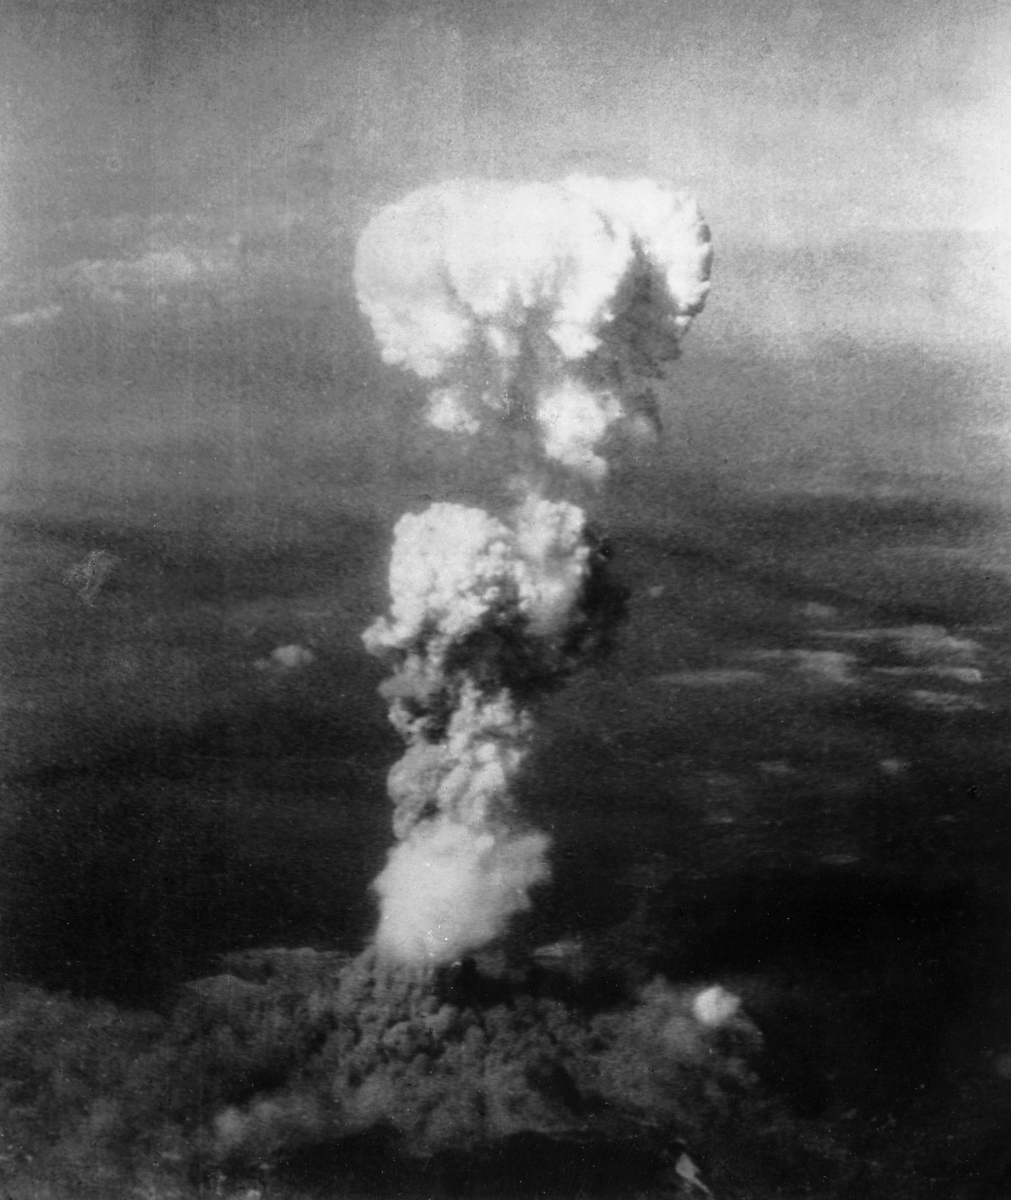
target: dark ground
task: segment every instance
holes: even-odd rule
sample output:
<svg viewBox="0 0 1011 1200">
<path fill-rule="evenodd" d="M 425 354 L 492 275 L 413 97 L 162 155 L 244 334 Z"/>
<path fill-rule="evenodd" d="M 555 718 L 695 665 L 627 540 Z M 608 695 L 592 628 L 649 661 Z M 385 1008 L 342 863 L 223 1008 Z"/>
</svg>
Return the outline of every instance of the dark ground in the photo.
<svg viewBox="0 0 1011 1200">
<path fill-rule="evenodd" d="M 542 705 L 539 749 L 523 788 L 522 807 L 532 824 L 553 832 L 555 877 L 510 937 L 514 948 L 578 939 L 581 955 L 639 977 L 718 983 L 738 993 L 766 1037 L 761 1086 L 845 1155 L 846 1171 L 806 1175 L 781 1147 L 736 1180 L 717 1160 L 698 1163 L 716 1195 L 994 1198 L 1011 1193 L 1011 892 L 1011 748 L 1011 594 L 998 517 L 966 502 L 805 496 L 675 505 L 676 519 L 616 506 L 607 516 L 618 576 L 631 588 L 630 614 L 615 651 Z M 313 530 L 297 550 L 202 548 L 198 541 L 76 521 L 9 519 L 6 536 L 8 706 L 5 733 L 3 947 L 9 978 L 133 1008 L 164 1010 L 178 982 L 212 972 L 221 953 L 261 945 L 358 949 L 375 919 L 369 888 L 390 840 L 383 776 L 399 750 L 374 689 L 382 670 L 362 652 L 359 632 L 383 605 L 386 520 L 345 516 Z M 590 1194 L 623 1192 L 601 1163 L 587 1175 L 513 1177 L 506 1165 L 454 1169 L 434 1183 L 408 1168 L 396 1179 L 369 1169 L 369 1147 L 349 1155 L 343 1194 L 490 1194 Z M 95 548 L 118 560 L 91 605 L 63 574 Z M 30 1189 L 31 1166 L 16 1149 L 1 1159 L 12 1198 L 62 1194 Z M 333 1195 L 332 1161 L 273 1194 Z M 314 661 L 287 669 L 270 655 L 292 643 L 311 649 Z"/>
</svg>

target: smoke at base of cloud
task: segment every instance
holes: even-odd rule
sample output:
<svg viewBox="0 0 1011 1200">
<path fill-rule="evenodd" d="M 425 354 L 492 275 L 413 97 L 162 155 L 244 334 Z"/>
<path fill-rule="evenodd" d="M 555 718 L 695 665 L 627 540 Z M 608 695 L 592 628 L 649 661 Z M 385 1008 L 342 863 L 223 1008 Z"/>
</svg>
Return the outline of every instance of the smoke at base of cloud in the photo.
<svg viewBox="0 0 1011 1200">
<path fill-rule="evenodd" d="M 382 956 L 408 962 L 451 962 L 500 935 L 510 917 L 530 906 L 529 889 L 549 879 L 550 871 L 546 856 L 551 839 L 539 832 L 518 834 L 506 830 L 499 834 L 474 829 L 444 817 L 423 823 L 391 850 L 388 863 L 373 885 L 382 899 L 382 914 L 374 942 Z"/>
</svg>

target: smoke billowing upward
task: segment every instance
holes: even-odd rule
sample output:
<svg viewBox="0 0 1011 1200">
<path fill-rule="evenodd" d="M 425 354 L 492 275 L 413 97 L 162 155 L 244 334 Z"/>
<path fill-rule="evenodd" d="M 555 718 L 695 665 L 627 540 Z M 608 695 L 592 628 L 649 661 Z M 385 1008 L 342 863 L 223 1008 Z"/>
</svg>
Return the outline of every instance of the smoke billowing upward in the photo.
<svg viewBox="0 0 1011 1200">
<path fill-rule="evenodd" d="M 603 579 L 604 557 L 578 505 L 549 495 L 565 489 L 568 477 L 600 485 L 608 468 L 600 449 L 611 427 L 623 420 L 657 419 L 668 364 L 678 356 L 680 339 L 705 300 L 711 253 L 708 231 L 693 202 L 650 183 L 572 177 L 559 184 L 452 183 L 425 188 L 378 213 L 359 240 L 354 273 L 359 297 L 388 363 L 406 367 L 430 384 L 426 413 L 431 424 L 462 440 L 481 431 L 505 439 L 514 478 L 515 507 L 500 516 L 448 502 L 402 518 L 396 528 L 390 573 L 391 613 L 365 631 L 365 646 L 393 663 L 393 675 L 381 689 L 408 749 L 389 775 L 396 843 L 376 884 L 382 903 L 376 948 L 392 960 L 420 964 L 446 963 L 496 937 L 512 915 L 530 906 L 529 890 L 549 877 L 547 836 L 519 825 L 514 802 L 515 782 L 530 752 L 534 732 L 529 702 L 576 666 L 620 608 Z"/>
<path fill-rule="evenodd" d="M 361 305 L 371 321 L 386 362 L 404 366 L 431 383 L 428 419 L 445 430 L 473 434 L 490 419 L 532 425 L 541 454 L 575 472 L 600 481 L 607 466 L 594 450 L 610 426 L 622 417 L 656 405 L 665 365 L 677 356 L 680 339 L 707 296 L 711 249 L 708 230 L 693 202 L 646 181 L 624 182 L 572 176 L 560 184 L 451 183 L 423 189 L 380 212 L 362 234 L 357 250 L 355 278 Z"/>
</svg>

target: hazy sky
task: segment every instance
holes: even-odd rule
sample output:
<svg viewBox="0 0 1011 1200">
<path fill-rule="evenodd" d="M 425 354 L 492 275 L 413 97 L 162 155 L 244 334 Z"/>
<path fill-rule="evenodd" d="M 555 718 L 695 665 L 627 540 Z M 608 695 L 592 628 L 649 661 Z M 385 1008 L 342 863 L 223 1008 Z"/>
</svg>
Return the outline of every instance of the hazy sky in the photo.
<svg viewBox="0 0 1011 1200">
<path fill-rule="evenodd" d="M 179 2 L 175 0 L 8 0 L 0 45 L 3 106 L 3 202 L 7 264 L 49 261 L 62 248 L 54 227 L 171 213 L 240 229 L 257 206 L 282 224 L 328 206 L 338 218 L 357 220 L 362 200 L 376 202 L 410 186 L 452 173 L 555 177 L 572 169 L 669 177 L 696 194 L 715 225 L 729 236 L 802 241 L 843 235 L 854 229 L 1008 229 L 1011 13 L 1001 0 L 680 0 L 516 0 L 435 2 Z"/>
<path fill-rule="evenodd" d="M 694 193 L 711 223 L 717 252 L 713 296 L 688 349 L 751 335 L 775 352 L 801 350 L 826 334 L 937 347 L 1011 342 L 1011 6 L 995 0 L 285 0 L 0 0 L 0 336 L 21 356 L 29 336 L 55 338 L 67 382 L 76 376 L 71 328 L 114 331 L 121 347 L 141 342 L 140 326 L 232 329 L 241 343 L 244 313 L 286 311 L 306 346 L 339 358 L 340 326 L 349 324 L 350 255 L 355 238 L 375 209 L 419 185 L 455 175 L 556 179 L 572 171 L 655 178 Z M 18 364 L 7 372 L 5 437 L 15 450 L 44 435 L 52 411 L 70 417 L 78 401 Z M 113 425 L 123 433 L 122 406 L 143 417 L 150 399 L 126 396 L 137 372 L 128 365 Z M 346 378 L 358 378 L 375 347 L 345 352 Z M 177 410 L 193 420 L 200 406 L 181 384 Z M 95 340 L 88 352 L 100 367 L 107 350 Z M 97 408 L 80 427 L 98 429 L 104 418 Z M 229 429 L 242 429 L 241 398 L 236 405 Z"/>
</svg>

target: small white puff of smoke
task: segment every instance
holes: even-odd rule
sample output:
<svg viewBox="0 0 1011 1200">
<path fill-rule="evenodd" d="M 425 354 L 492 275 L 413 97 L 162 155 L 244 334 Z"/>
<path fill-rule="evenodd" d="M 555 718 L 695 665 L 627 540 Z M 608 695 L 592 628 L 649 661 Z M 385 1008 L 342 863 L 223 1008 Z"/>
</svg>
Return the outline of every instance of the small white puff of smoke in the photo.
<svg viewBox="0 0 1011 1200">
<path fill-rule="evenodd" d="M 717 1028 L 727 1023 L 737 1015 L 741 1006 L 740 998 L 718 985 L 714 985 L 696 994 L 692 1003 L 692 1013 L 700 1023 L 708 1028 Z"/>
<path fill-rule="evenodd" d="M 476 434 L 485 416 L 526 420 L 535 429 L 545 456 L 596 482 L 606 473 L 606 463 L 592 451 L 611 425 L 624 414 L 623 402 L 649 394 L 706 296 L 712 254 L 708 229 L 693 201 L 647 180 L 619 181 L 574 175 L 556 184 L 456 181 L 425 187 L 375 214 L 358 241 L 354 273 L 360 305 L 371 323 L 386 363 L 404 366 L 432 384 L 427 418 L 439 429 Z"/>
</svg>

